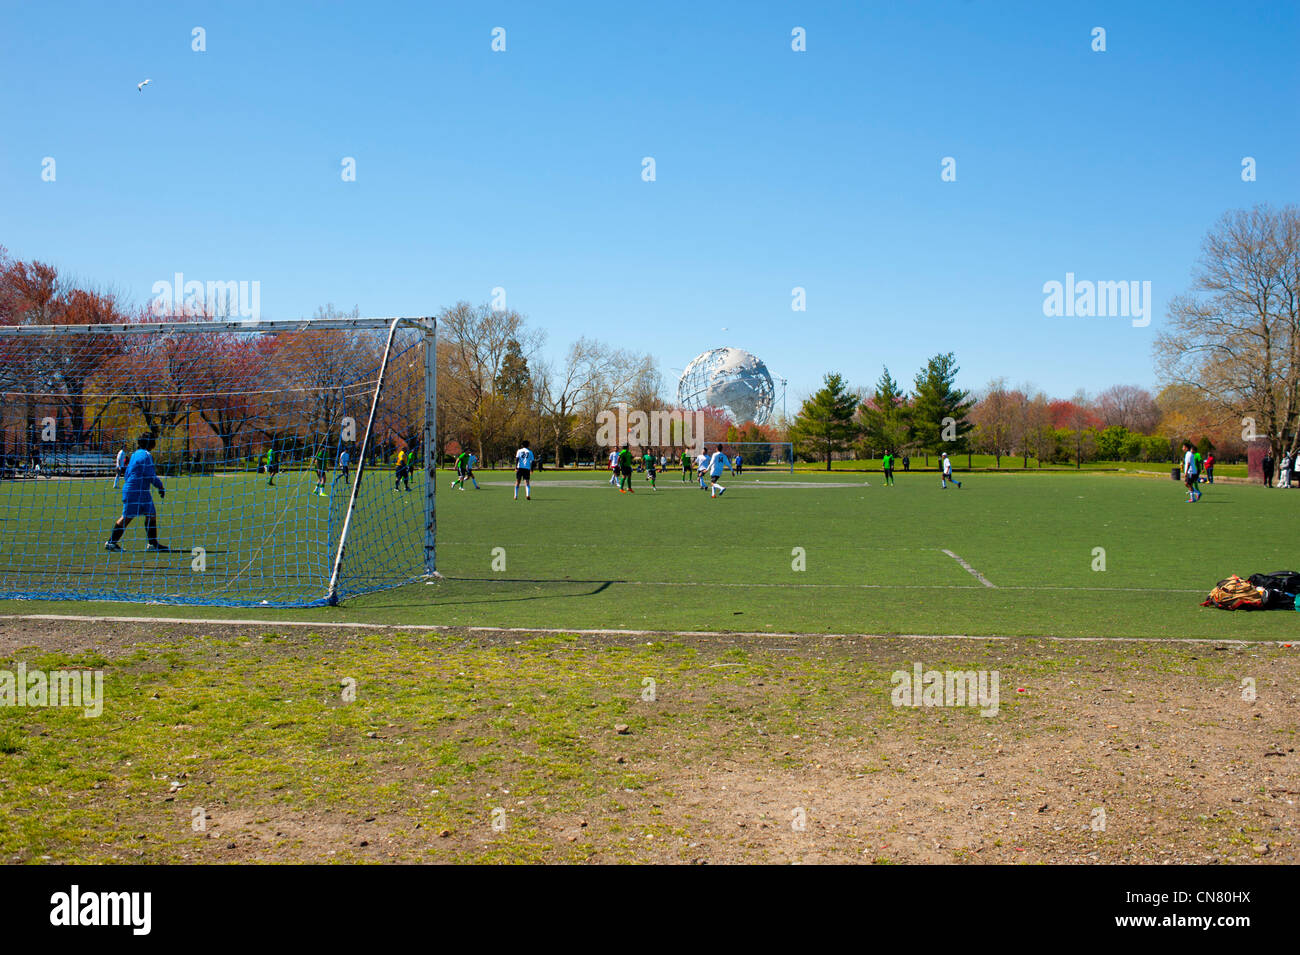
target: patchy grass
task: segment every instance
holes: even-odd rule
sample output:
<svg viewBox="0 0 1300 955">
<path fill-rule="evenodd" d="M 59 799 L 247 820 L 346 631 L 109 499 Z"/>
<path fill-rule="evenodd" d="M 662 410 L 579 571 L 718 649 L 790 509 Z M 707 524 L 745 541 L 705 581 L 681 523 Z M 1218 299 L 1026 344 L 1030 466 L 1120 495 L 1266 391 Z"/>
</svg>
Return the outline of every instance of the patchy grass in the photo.
<svg viewBox="0 0 1300 955">
<path fill-rule="evenodd" d="M 687 637 L 669 639 L 511 634 L 270 630 L 224 626 L 60 627 L 27 623 L 0 636 L 0 668 L 90 666 L 105 669 L 105 706 L 98 719 L 62 708 L 0 708 L 0 861 L 358 861 L 558 862 L 679 861 L 1297 861 L 1296 650 L 1158 644 Z M 1001 677 L 1000 712 L 988 719 L 971 708 L 894 707 L 890 674 L 920 661 L 929 670 L 997 670 Z M 1241 680 L 1255 679 L 1257 700 L 1242 700 Z M 1089 827 L 1099 806 L 1108 814 L 1106 832 Z"/>
</svg>

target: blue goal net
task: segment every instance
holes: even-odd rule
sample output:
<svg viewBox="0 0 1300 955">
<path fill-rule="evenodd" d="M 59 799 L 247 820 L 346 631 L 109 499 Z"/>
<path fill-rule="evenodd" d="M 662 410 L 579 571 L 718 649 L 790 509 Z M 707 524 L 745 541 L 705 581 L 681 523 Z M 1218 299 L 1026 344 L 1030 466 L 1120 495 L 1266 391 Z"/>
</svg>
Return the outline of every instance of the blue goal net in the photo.
<svg viewBox="0 0 1300 955">
<path fill-rule="evenodd" d="M 176 323 L 105 326 L 0 326 L 0 598 L 128 601 L 258 607 L 307 607 L 408 583 L 433 571 L 433 485 L 426 481 L 425 449 L 432 432 L 432 394 L 425 357 L 434 347 L 431 320 L 355 319 L 296 323 Z"/>
</svg>

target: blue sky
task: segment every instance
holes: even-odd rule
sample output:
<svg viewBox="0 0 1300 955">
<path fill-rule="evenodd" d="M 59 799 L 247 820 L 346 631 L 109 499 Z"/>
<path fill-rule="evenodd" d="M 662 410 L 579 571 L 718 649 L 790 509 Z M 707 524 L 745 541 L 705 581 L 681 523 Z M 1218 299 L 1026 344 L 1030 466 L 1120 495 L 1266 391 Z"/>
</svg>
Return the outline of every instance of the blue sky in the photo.
<svg viewBox="0 0 1300 955">
<path fill-rule="evenodd" d="M 1149 351 L 1170 297 L 1187 288 L 1204 233 L 1226 209 L 1297 200 L 1300 148 L 1296 109 L 1300 3 L 1004 3 L 958 2 L 550 4 L 526 3 L 6 3 L 0 6 L 0 130 L 0 245 L 146 303 L 154 283 L 182 271 L 188 279 L 260 281 L 262 318 L 297 318 L 328 302 L 370 315 L 430 314 L 460 299 L 487 302 L 495 286 L 546 335 L 552 357 L 581 333 L 657 356 L 667 378 L 702 350 L 726 344 L 752 350 L 789 381 L 792 404 L 833 369 L 866 386 L 885 364 L 907 383 L 931 353 L 954 350 L 970 389 L 1000 375 L 1065 396 L 1118 383 L 1156 384 Z M 1121 318 L 1045 318 L 1042 285 L 1070 272 L 1082 279 L 1151 281 L 1155 316 L 1146 329 Z M 1256 158 L 1258 181 L 1242 182 L 1242 157 Z M 357 181 L 341 181 L 342 157 L 356 157 Z M 791 311 L 793 287 L 806 288 L 807 312 Z M 791 51 L 792 28 L 806 29 L 807 52 Z M 956 159 L 956 182 L 940 181 L 944 156 Z M 193 27 L 206 30 L 206 53 L 190 50 Z M 1095 26 L 1106 28 L 1106 53 L 1090 49 Z M 491 51 L 493 27 L 506 29 L 506 52 Z M 641 180 L 644 156 L 655 157 L 657 181 Z M 41 181 L 43 158 L 56 159 L 56 181 Z"/>
</svg>

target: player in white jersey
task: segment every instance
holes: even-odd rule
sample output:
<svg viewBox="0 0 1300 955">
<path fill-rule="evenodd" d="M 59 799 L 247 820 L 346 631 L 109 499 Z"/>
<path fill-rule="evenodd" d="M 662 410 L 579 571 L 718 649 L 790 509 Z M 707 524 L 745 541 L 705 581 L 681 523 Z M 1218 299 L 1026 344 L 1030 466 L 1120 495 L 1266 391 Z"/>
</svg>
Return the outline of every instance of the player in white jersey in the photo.
<svg viewBox="0 0 1300 955">
<path fill-rule="evenodd" d="M 112 488 L 116 489 L 118 485 L 118 478 L 125 479 L 125 473 L 127 462 L 127 454 L 124 448 L 118 450 L 115 461 L 115 474 Z"/>
<path fill-rule="evenodd" d="M 703 450 L 695 459 L 695 463 L 699 485 L 700 489 L 706 489 L 705 476 L 708 469 L 709 457 Z"/>
<path fill-rule="evenodd" d="M 1187 503 L 1193 503 L 1199 500 L 1201 495 L 1199 487 L 1199 477 L 1195 459 L 1195 452 L 1190 442 L 1184 442 L 1182 446 L 1184 453 L 1184 461 L 1183 466 L 1184 482 L 1188 492 Z"/>
<path fill-rule="evenodd" d="M 715 451 L 708 461 L 707 469 L 710 476 L 710 499 L 720 496 L 727 489 L 718 483 L 724 470 L 730 470 L 734 477 L 735 471 L 734 466 L 729 456 L 719 447 Z"/>
<path fill-rule="evenodd" d="M 620 488 L 620 475 L 618 461 L 618 449 L 616 448 L 611 450 L 609 457 L 609 468 L 611 473 L 610 484 L 616 488 Z"/>
<path fill-rule="evenodd" d="M 514 490 L 514 499 L 518 500 L 518 492 L 520 483 L 524 483 L 526 500 L 531 500 L 531 472 L 534 461 L 534 455 L 530 448 L 528 440 L 524 440 L 521 448 L 517 450 L 515 458 L 516 462 L 516 484 Z"/>
<path fill-rule="evenodd" d="M 947 483 L 951 482 L 961 489 L 962 483 L 953 476 L 951 461 L 946 452 L 942 454 L 941 467 L 941 487 L 946 489 Z"/>
</svg>

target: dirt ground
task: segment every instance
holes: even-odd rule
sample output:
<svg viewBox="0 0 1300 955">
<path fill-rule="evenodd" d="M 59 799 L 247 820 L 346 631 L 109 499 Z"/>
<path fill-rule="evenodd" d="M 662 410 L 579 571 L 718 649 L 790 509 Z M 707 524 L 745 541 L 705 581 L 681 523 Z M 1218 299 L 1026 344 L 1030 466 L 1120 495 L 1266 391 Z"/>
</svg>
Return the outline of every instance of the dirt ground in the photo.
<svg viewBox="0 0 1300 955">
<path fill-rule="evenodd" d="M 155 812 L 187 818 L 185 805 L 104 804 L 107 819 L 94 837 L 108 861 L 524 861 L 720 863 L 1296 863 L 1300 791 L 1300 649 L 1274 644 L 816 636 L 581 634 L 560 645 L 531 643 L 527 633 L 456 630 L 435 635 L 458 655 L 456 667 L 483 667 L 475 701 L 436 730 L 414 717 L 367 736 L 396 743 L 378 774 L 360 777 L 347 804 L 294 804 L 266 793 L 215 801 L 206 831 L 158 845 L 142 836 Z M 266 627 L 51 622 L 0 619 L 0 660 L 95 650 L 113 665 L 143 647 L 197 640 L 247 647 Z M 597 663 L 638 682 L 651 667 L 664 674 L 657 699 L 617 726 L 602 717 L 552 728 L 538 716 L 512 723 L 514 707 L 563 690 L 528 668 L 552 663 L 557 653 L 573 656 L 572 679 L 581 683 Z M 988 718 L 971 708 L 892 705 L 890 675 L 915 664 L 999 672 L 1001 710 Z M 436 817 L 415 810 L 442 793 L 413 768 L 418 746 L 446 745 L 456 727 L 481 738 L 490 726 L 502 727 L 503 763 L 465 775 L 459 808 Z M 386 640 L 386 631 L 312 630 L 280 626 L 284 666 Z M 557 732 L 583 748 L 579 772 L 556 773 L 512 794 L 514 776 Z M 10 861 L 32 861 L 59 848 L 29 840 Z M 200 760 L 186 785 L 221 782 Z M 599 677 L 573 691 L 598 697 Z M 496 674 L 505 653 L 512 673 Z"/>
</svg>

